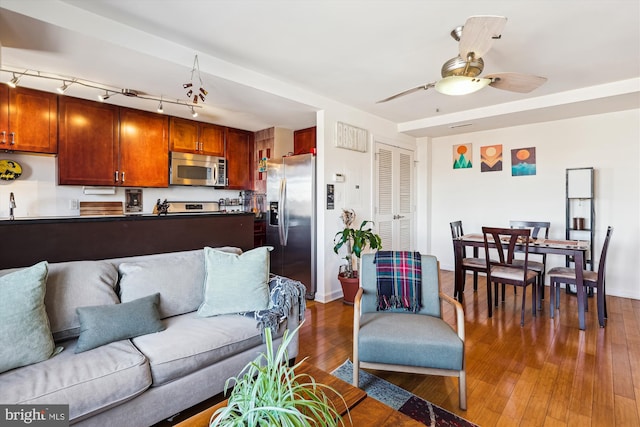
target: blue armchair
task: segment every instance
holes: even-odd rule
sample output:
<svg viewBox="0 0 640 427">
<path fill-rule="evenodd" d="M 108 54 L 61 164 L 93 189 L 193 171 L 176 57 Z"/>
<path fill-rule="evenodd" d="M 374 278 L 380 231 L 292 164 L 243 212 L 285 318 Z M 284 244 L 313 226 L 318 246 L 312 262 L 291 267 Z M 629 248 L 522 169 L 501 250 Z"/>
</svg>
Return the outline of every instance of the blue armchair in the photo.
<svg viewBox="0 0 640 427">
<path fill-rule="evenodd" d="M 360 368 L 401 372 L 459 377 L 459 405 L 462 410 L 466 410 L 466 389 L 464 312 L 460 303 L 440 291 L 439 264 L 434 256 L 421 255 L 422 283 L 422 308 L 416 313 L 400 309 L 377 311 L 376 268 L 374 261 L 374 254 L 363 254 L 360 269 L 360 287 L 354 300 L 353 385 L 358 386 Z M 441 318 L 441 305 L 443 301 L 453 305 L 456 313 L 456 330 Z"/>
</svg>

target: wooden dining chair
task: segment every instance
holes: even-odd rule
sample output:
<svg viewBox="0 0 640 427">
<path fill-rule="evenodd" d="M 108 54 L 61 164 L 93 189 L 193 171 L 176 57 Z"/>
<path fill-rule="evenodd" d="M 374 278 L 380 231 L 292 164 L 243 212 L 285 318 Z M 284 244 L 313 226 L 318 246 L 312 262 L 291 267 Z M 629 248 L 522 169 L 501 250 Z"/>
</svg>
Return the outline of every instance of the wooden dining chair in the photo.
<svg viewBox="0 0 640 427">
<path fill-rule="evenodd" d="M 494 284 L 495 292 L 495 306 L 498 307 L 498 283 L 511 285 L 523 288 L 522 296 L 521 325 L 524 326 L 524 320 L 526 301 L 526 287 L 532 284 L 532 315 L 536 317 L 536 292 L 537 272 L 528 269 L 529 244 L 531 231 L 527 229 L 520 229 L 489 227 L 482 227 L 484 241 L 487 277 L 487 296 L 489 317 L 492 317 L 492 294 L 491 285 Z M 525 255 L 522 262 L 514 263 L 516 248 Z M 491 260 L 490 255 L 491 248 L 489 244 L 494 244 L 498 257 L 496 261 Z"/>
<path fill-rule="evenodd" d="M 600 327 L 605 327 L 605 319 L 607 318 L 605 281 L 606 267 L 606 259 L 611 236 L 614 228 L 609 225 L 601 253 L 597 272 L 583 269 L 583 287 L 595 289 L 597 296 L 598 318 Z M 550 290 L 551 318 L 553 318 L 555 310 L 559 310 L 560 283 L 576 285 L 576 271 L 574 268 L 562 267 L 554 267 L 548 273 L 550 280 L 551 289 Z M 588 298 L 584 297 L 585 308 L 588 308 Z"/>
<path fill-rule="evenodd" d="M 462 289 L 464 293 L 465 286 L 466 272 L 469 271 L 473 273 L 473 287 L 474 291 L 477 291 L 478 273 L 486 273 L 486 261 L 484 258 L 478 257 L 478 247 L 473 247 L 473 257 L 467 257 L 465 252 L 463 256 L 462 265 L 463 272 Z M 450 223 L 452 239 L 458 238 L 464 235 L 462 224 L 462 221 L 455 221 Z M 466 252 L 466 248 L 462 249 Z"/>
<path fill-rule="evenodd" d="M 542 239 L 549 239 L 550 222 L 532 221 L 516 221 L 512 220 L 510 223 L 510 228 L 525 228 L 531 230 L 531 238 L 535 240 Z M 540 257 L 540 261 L 533 260 L 529 259 L 528 268 L 538 273 L 538 290 L 539 300 L 544 300 L 545 288 L 546 255 L 547 254 L 534 254 Z M 517 258 L 516 263 L 520 263 L 523 261 Z M 539 301 L 539 308 L 541 308 L 541 301 Z"/>
</svg>

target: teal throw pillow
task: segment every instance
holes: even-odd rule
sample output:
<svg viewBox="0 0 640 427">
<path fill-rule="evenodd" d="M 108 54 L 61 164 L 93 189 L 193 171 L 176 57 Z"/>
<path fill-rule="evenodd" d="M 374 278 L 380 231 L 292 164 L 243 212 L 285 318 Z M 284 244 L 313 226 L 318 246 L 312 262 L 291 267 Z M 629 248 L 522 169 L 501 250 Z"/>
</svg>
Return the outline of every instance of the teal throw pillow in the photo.
<svg viewBox="0 0 640 427">
<path fill-rule="evenodd" d="M 219 251 L 208 247 L 204 248 L 205 260 L 205 270 L 204 299 L 198 310 L 198 315 L 205 317 L 226 314 L 255 311 L 267 309 L 269 305 L 269 290 L 268 286 L 270 266 L 270 251 L 274 248 L 265 246 L 245 252 L 240 255 Z"/>
<path fill-rule="evenodd" d="M 97 306 L 80 307 L 76 309 L 80 323 L 80 335 L 74 353 L 79 353 L 110 343 L 164 330 L 165 326 L 160 319 L 158 308 L 161 294 L 157 293 L 125 303 Z"/>
<path fill-rule="evenodd" d="M 52 354 L 55 347 L 44 302 L 48 265 L 45 261 L 32 266 L 0 277 L 0 373 L 15 368 L 39 362 L 48 359 Z"/>
</svg>

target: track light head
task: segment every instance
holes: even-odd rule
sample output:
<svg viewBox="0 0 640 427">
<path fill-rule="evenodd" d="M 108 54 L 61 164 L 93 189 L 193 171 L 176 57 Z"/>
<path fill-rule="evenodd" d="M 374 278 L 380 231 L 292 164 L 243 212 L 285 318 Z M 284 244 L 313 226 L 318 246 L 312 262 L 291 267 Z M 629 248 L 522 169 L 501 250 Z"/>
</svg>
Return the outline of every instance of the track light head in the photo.
<svg viewBox="0 0 640 427">
<path fill-rule="evenodd" d="M 20 79 L 20 77 L 15 75 L 15 73 L 13 73 L 13 78 L 9 81 L 7 83 L 8 86 L 12 88 L 16 88 Z"/>
<path fill-rule="evenodd" d="M 163 108 L 163 104 L 162 99 L 161 99 L 158 106 L 157 111 L 158 113 L 162 113 L 164 112 Z"/>
<path fill-rule="evenodd" d="M 98 95 L 98 100 L 101 102 L 103 102 L 110 98 L 111 95 L 110 95 L 108 91 L 107 92 L 106 90 L 104 95 L 102 94 Z"/>
<path fill-rule="evenodd" d="M 198 116 L 198 114 L 195 110 L 193 106 L 190 106 L 192 118 L 193 116 L 194 118 Z"/>
<path fill-rule="evenodd" d="M 68 88 L 73 82 L 68 83 L 65 81 L 63 81 L 63 85 L 57 88 L 57 92 L 63 95 Z"/>
</svg>

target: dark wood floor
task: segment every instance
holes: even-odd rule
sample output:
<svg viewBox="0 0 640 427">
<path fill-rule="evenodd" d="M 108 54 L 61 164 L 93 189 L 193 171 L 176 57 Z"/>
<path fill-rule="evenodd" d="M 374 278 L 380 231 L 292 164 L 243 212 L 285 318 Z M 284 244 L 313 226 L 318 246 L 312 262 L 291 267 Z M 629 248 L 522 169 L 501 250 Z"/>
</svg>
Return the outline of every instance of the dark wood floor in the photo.
<svg viewBox="0 0 640 427">
<path fill-rule="evenodd" d="M 506 301 L 494 310 L 493 318 L 488 318 L 485 281 L 481 278 L 478 292 L 474 293 L 469 275 L 465 295 L 467 380 L 468 384 L 468 411 L 458 409 L 457 382 L 455 378 L 436 377 L 371 371 L 377 375 L 432 402 L 482 426 L 640 426 L 640 301 L 608 296 L 608 322 L 606 328 L 599 328 L 594 299 L 590 300 L 586 331 L 579 331 L 575 297 L 562 293 L 560 314 L 550 320 L 548 301 L 536 318 L 532 318 L 529 302 L 524 327 L 520 327 L 521 288 L 515 296 L 511 287 L 507 289 Z M 306 321 L 301 331 L 300 358 L 304 357 L 324 370 L 331 371 L 351 357 L 353 308 L 338 301 L 326 304 L 308 302 Z M 442 271 L 443 289 L 448 295 L 453 295 L 453 273 Z M 445 319 L 453 323 L 453 312 L 445 307 Z"/>
</svg>

